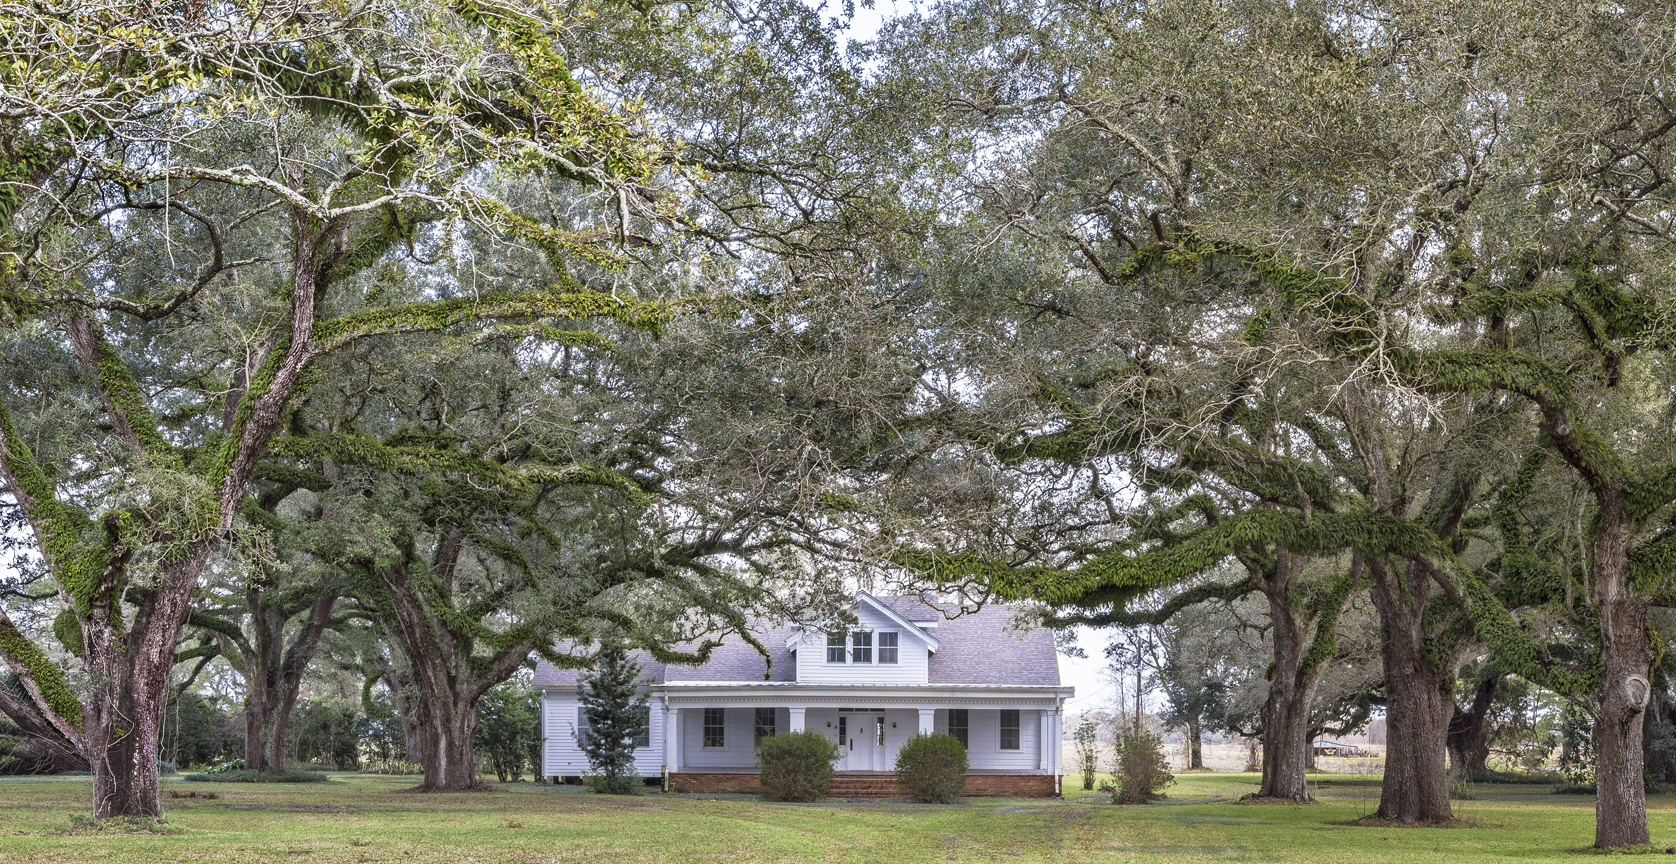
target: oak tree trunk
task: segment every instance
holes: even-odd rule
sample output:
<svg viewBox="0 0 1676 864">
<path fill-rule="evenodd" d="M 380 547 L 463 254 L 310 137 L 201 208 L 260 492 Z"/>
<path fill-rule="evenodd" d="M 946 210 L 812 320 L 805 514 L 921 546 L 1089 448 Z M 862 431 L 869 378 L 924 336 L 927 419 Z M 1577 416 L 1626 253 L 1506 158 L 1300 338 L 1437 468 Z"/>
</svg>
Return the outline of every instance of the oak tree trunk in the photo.
<svg viewBox="0 0 1676 864">
<path fill-rule="evenodd" d="M 264 770 L 267 714 L 264 701 L 265 688 L 258 683 L 258 679 L 247 673 L 246 677 L 244 765 L 246 770 L 257 771 Z"/>
<path fill-rule="evenodd" d="M 1602 507 L 1595 545 L 1595 575 L 1594 598 L 1600 617 L 1602 673 L 1599 714 L 1595 725 L 1596 765 L 1596 848 L 1607 849 L 1646 845 L 1650 842 L 1646 812 L 1642 746 L 1644 713 L 1651 695 L 1652 646 L 1649 641 L 1647 602 L 1635 595 L 1627 580 L 1628 554 L 1621 499 Z"/>
<path fill-rule="evenodd" d="M 330 616 L 338 596 L 335 589 L 318 595 L 309 608 L 309 615 L 286 650 L 277 672 L 272 678 L 275 682 L 275 691 L 269 698 L 272 714 L 271 748 L 268 762 L 270 771 L 284 771 L 289 751 L 287 739 L 289 718 L 299 698 L 303 675 L 317 650 L 322 635 L 330 621 Z"/>
<path fill-rule="evenodd" d="M 1488 741 L 1488 714 L 1503 677 L 1500 673 L 1491 673 L 1480 680 L 1474 688 L 1472 702 L 1465 711 L 1457 708 L 1450 719 L 1446 738 L 1451 770 L 1464 773 L 1468 777 L 1487 775 Z"/>
<path fill-rule="evenodd" d="M 1290 604 L 1289 591 L 1269 592 L 1274 667 L 1264 714 L 1262 741 L 1262 780 L 1258 797 L 1309 802 L 1306 774 L 1310 707 L 1319 672 L 1303 669 L 1308 643 L 1307 623 Z"/>
<path fill-rule="evenodd" d="M 427 703 L 424 726 L 425 739 L 424 782 L 423 788 L 428 791 L 462 791 L 476 787 L 474 737 L 476 718 L 474 705 Z"/>
<path fill-rule="evenodd" d="M 1446 745 L 1448 722 L 1455 708 L 1451 689 L 1452 671 L 1431 649 L 1424 617 L 1429 595 L 1429 576 L 1417 567 L 1379 563 L 1371 568 L 1375 576 L 1372 596 L 1382 624 L 1382 655 L 1386 694 L 1386 728 L 1387 756 L 1377 817 L 1408 825 L 1446 823 L 1453 818 L 1448 792 Z"/>
<path fill-rule="evenodd" d="M 1202 726 L 1196 717 L 1188 721 L 1189 755 L 1189 770 L 1204 769 L 1202 753 Z"/>
</svg>

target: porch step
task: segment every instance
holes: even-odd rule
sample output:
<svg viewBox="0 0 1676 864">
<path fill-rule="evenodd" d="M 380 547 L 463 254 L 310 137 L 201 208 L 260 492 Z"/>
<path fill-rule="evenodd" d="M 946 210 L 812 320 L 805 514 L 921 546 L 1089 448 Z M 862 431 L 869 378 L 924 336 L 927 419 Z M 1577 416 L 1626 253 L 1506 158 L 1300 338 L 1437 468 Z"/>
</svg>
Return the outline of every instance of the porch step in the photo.
<svg viewBox="0 0 1676 864">
<path fill-rule="evenodd" d="M 828 793 L 829 797 L 858 799 L 900 797 L 903 793 L 894 776 L 886 774 L 868 774 L 864 775 L 838 774 L 834 776 Z"/>
</svg>

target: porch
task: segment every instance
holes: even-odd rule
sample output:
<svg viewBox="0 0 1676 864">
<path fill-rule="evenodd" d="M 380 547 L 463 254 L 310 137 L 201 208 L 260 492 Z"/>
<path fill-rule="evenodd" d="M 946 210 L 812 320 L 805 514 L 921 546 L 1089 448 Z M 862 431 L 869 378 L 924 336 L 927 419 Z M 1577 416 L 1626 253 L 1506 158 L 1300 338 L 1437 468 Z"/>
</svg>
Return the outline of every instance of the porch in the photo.
<svg viewBox="0 0 1676 864">
<path fill-rule="evenodd" d="M 1037 772 L 978 769 L 969 772 L 961 795 L 976 797 L 1057 797 L 1062 777 Z M 761 794 L 760 773 L 754 769 L 686 771 L 670 773 L 668 792 L 715 794 Z M 903 797 L 903 793 L 893 772 L 857 771 L 840 771 L 835 774 L 829 792 L 830 797 L 840 799 L 869 799 Z"/>
<path fill-rule="evenodd" d="M 967 745 L 971 767 L 966 795 L 1057 795 L 1060 723 L 1058 693 L 1046 698 L 1025 694 L 946 700 L 943 705 L 901 704 L 906 694 L 873 693 L 845 704 L 760 704 L 741 704 L 740 693 L 729 699 L 674 698 L 664 704 L 660 725 L 664 725 L 662 770 L 671 791 L 708 792 L 758 792 L 755 743 L 764 737 L 808 730 L 831 738 L 841 752 L 833 797 L 891 797 L 899 794 L 892 771 L 899 748 L 916 734 L 937 732 L 954 735 Z"/>
</svg>

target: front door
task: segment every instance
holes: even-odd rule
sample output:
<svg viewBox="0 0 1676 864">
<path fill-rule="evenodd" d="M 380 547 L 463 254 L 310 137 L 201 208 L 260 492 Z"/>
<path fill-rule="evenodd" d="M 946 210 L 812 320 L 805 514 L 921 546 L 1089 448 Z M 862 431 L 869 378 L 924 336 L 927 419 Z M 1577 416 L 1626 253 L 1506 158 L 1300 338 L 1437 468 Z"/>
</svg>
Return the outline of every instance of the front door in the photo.
<svg viewBox="0 0 1676 864">
<path fill-rule="evenodd" d="M 857 712 L 840 714 L 838 721 L 838 733 L 842 764 L 841 770 L 856 771 L 884 771 L 890 769 L 885 763 L 884 729 L 885 725 L 883 712 Z"/>
</svg>

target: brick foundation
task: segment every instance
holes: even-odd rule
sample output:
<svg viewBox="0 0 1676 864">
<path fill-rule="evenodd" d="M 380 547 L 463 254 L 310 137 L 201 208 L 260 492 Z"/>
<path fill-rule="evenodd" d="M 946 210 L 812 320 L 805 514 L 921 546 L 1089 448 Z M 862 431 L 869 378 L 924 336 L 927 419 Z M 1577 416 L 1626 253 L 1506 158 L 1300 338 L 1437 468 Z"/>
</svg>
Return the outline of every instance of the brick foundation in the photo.
<svg viewBox="0 0 1676 864">
<path fill-rule="evenodd" d="M 752 773 L 722 773 L 676 772 L 669 775 L 669 787 L 672 792 L 695 793 L 735 793 L 758 794 L 761 790 L 759 775 Z"/>
<path fill-rule="evenodd" d="M 1045 774 L 969 774 L 961 794 L 972 797 L 1054 797 L 1055 777 Z M 756 773 L 721 772 L 677 772 L 670 775 L 671 791 L 689 793 L 732 793 L 757 794 L 762 790 Z M 829 797 L 845 799 L 901 797 L 902 793 L 893 775 L 886 773 L 838 773 L 834 778 Z"/>
</svg>

